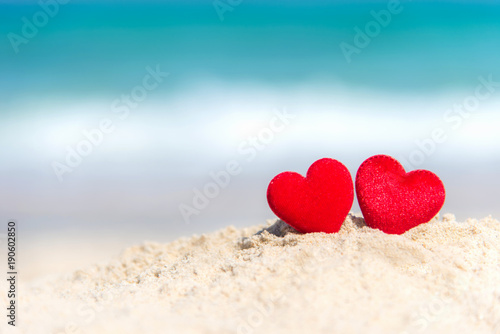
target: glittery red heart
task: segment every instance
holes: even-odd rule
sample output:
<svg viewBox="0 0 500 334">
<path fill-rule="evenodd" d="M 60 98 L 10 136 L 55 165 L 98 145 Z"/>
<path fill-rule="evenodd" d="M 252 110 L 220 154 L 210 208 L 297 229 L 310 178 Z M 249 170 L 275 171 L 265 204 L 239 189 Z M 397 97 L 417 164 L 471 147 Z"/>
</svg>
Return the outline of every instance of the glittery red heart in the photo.
<svg viewBox="0 0 500 334">
<path fill-rule="evenodd" d="M 370 227 L 379 229 L 390 234 L 401 234 L 416 226 L 429 221 L 439 212 L 445 202 L 445 188 L 438 176 L 428 170 L 417 170 L 406 173 L 402 165 L 394 158 L 384 155 L 376 155 L 364 161 L 358 169 L 355 182 L 358 201 L 366 223 Z"/>
<path fill-rule="evenodd" d="M 283 172 L 273 178 L 268 187 L 267 198 L 271 210 L 281 219 L 302 233 L 315 232 L 333 233 L 338 232 L 352 205 L 354 197 L 353 182 L 348 169 L 341 163 L 336 160 L 328 158 L 323 158 L 313 163 L 308 170 L 306 177 L 294 172 Z"/>
</svg>

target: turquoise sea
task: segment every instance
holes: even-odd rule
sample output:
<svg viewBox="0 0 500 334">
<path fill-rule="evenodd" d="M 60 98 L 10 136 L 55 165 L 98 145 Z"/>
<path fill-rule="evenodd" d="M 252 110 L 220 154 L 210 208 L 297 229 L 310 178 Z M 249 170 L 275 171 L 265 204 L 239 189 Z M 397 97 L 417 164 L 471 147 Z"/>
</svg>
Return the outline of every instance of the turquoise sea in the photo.
<svg viewBox="0 0 500 334">
<path fill-rule="evenodd" d="M 500 215 L 497 198 L 500 139 L 500 3 L 493 1 L 221 1 L 41 1 L 2 1 L 0 9 L 0 220 L 17 218 L 31 234 L 54 229 L 113 229 L 119 226 L 128 231 L 158 231 L 171 236 L 207 231 L 230 224 L 241 225 L 258 223 L 273 216 L 266 203 L 265 192 L 269 180 L 280 171 L 292 170 L 304 173 L 314 160 L 327 156 L 343 161 L 354 176 L 359 163 L 373 154 L 386 153 L 406 161 L 407 169 L 428 168 L 441 176 L 448 190 L 444 211 L 456 213 L 459 218 Z M 242 169 L 211 200 L 187 221 L 178 208 L 183 204 L 192 205 L 196 194 L 232 161 L 237 161 Z M 270 133 L 266 130 L 278 113 L 291 115 L 283 130 Z M 437 142 L 433 135 L 436 129 L 441 133 Z"/>
</svg>

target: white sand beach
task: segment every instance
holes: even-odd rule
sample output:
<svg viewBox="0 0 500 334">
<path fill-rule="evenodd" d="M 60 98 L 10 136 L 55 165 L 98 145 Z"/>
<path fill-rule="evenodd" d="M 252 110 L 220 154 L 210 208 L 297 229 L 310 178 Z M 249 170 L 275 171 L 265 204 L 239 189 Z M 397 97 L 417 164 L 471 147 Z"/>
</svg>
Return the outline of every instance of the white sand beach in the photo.
<svg viewBox="0 0 500 334">
<path fill-rule="evenodd" d="M 72 273 L 21 284 L 17 329 L 3 327 L 2 333 L 56 334 L 69 333 L 272 333 L 486 333 L 500 333 L 500 223 L 491 217 L 457 222 L 452 214 L 447 214 L 400 235 L 389 235 L 365 226 L 363 219 L 352 215 L 348 216 L 340 232 L 336 234 L 300 234 L 279 220 L 244 229 L 229 227 L 213 233 L 185 238 L 166 244 L 148 242 L 125 250 L 119 258 L 110 259 L 107 264 L 85 267 Z M 6 296 L 2 295 L 0 299 L 6 306 Z"/>
</svg>

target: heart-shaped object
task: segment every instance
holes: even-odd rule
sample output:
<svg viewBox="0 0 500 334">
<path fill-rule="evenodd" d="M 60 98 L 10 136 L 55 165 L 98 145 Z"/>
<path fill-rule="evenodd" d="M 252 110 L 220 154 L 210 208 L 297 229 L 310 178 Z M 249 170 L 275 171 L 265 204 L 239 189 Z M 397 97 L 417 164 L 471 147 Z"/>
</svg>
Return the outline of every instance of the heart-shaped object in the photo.
<svg viewBox="0 0 500 334">
<path fill-rule="evenodd" d="M 379 229 L 386 233 L 393 234 L 401 234 L 416 226 L 430 221 L 441 209 L 445 200 L 445 188 L 439 177 L 427 170 L 416 170 L 406 173 L 402 165 L 395 159 L 386 155 L 376 155 L 365 160 L 358 169 L 355 182 L 358 201 L 366 223 L 370 227 Z"/>
<path fill-rule="evenodd" d="M 348 169 L 339 161 L 328 158 L 323 158 L 313 163 L 308 170 L 306 177 L 294 172 L 283 172 L 274 177 L 268 186 L 267 199 L 271 210 L 282 220 L 300 232 L 304 233 L 315 232 L 333 233 L 338 231 L 350 210 L 354 199 L 353 181 Z"/>
</svg>

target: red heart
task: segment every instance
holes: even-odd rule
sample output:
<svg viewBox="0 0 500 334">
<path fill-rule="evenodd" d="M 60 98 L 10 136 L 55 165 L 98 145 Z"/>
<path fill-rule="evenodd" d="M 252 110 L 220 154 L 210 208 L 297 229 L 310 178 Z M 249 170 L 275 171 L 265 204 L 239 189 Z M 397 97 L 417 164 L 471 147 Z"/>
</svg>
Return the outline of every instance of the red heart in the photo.
<svg viewBox="0 0 500 334">
<path fill-rule="evenodd" d="M 341 163 L 336 160 L 328 158 L 323 158 L 313 163 L 308 170 L 306 177 L 294 172 L 284 172 L 279 174 L 270 182 L 267 192 L 267 200 L 272 211 L 281 219 L 302 233 L 315 232 L 333 233 L 338 232 L 352 205 L 354 198 L 353 181 L 347 168 Z"/>
<path fill-rule="evenodd" d="M 416 226 L 429 221 L 439 212 L 445 202 L 445 188 L 438 176 L 428 170 L 417 170 L 406 173 L 402 165 L 395 159 L 386 155 L 376 155 L 365 160 L 358 169 L 355 182 L 358 201 L 366 223 L 370 227 L 379 229 L 386 233 L 393 234 L 401 234 Z"/>
</svg>

